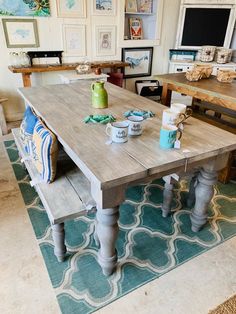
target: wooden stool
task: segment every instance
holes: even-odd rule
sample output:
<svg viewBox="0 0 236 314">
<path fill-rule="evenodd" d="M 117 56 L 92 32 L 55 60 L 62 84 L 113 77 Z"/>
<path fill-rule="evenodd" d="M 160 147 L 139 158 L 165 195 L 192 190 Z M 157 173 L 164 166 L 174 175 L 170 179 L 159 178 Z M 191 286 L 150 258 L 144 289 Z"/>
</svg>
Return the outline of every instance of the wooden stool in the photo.
<svg viewBox="0 0 236 314">
<path fill-rule="evenodd" d="M 8 100 L 7 98 L 0 98 L 0 135 L 4 135 L 8 133 L 8 131 L 5 118 L 3 109 L 2 104 L 4 102 Z"/>
</svg>

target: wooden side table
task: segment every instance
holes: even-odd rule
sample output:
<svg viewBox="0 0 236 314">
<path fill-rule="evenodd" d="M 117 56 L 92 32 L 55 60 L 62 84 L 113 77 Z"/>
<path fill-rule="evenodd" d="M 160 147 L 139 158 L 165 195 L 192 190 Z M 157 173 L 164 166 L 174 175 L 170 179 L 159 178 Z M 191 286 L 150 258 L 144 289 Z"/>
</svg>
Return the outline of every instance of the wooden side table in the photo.
<svg viewBox="0 0 236 314">
<path fill-rule="evenodd" d="M 4 135 L 8 133 L 8 131 L 5 118 L 3 108 L 2 103 L 8 100 L 7 98 L 0 98 L 0 135 Z"/>
<path fill-rule="evenodd" d="M 9 69 L 12 73 L 20 73 L 22 74 L 23 86 L 26 87 L 30 87 L 31 85 L 31 74 L 34 73 L 50 72 L 55 71 L 68 71 L 75 70 L 79 63 L 68 63 L 66 64 L 57 64 L 47 65 L 45 64 L 35 65 L 27 67 L 21 67 L 21 68 L 10 66 L 8 67 Z M 112 72 L 116 72 L 119 69 L 121 69 L 127 66 L 129 66 L 129 62 L 115 61 L 97 61 L 91 62 L 91 67 L 93 71 L 97 68 L 103 69 L 104 68 L 110 68 Z"/>
</svg>

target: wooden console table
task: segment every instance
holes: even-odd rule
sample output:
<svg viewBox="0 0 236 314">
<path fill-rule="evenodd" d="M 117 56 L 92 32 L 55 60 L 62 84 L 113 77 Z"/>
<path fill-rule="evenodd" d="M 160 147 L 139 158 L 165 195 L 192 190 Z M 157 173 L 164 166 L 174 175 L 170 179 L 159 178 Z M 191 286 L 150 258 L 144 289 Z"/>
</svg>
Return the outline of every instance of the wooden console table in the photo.
<svg viewBox="0 0 236 314">
<path fill-rule="evenodd" d="M 204 102 L 209 103 L 209 108 L 219 112 L 224 113 L 232 117 L 236 117 L 236 83 L 235 79 L 232 83 L 224 83 L 217 81 L 216 77 L 212 76 L 208 79 L 203 79 L 196 82 L 192 82 L 187 80 L 184 73 L 169 73 L 171 74 L 156 75 L 155 78 L 163 83 L 163 90 L 161 100 L 163 105 L 170 106 L 172 90 L 173 91 L 191 96 Z M 220 182 L 227 183 L 230 177 L 231 168 L 232 164 L 232 157 L 229 161 L 227 166 L 224 171 L 220 175 Z M 220 123 L 216 124 L 212 118 L 212 120 L 208 119 L 207 122 L 218 126 L 224 128 L 223 122 L 220 126 Z M 234 125 L 229 132 L 236 133 Z M 202 118 L 198 115 L 195 117 L 205 120 L 204 115 Z M 200 106 L 201 102 L 197 104 Z"/>
<path fill-rule="evenodd" d="M 50 72 L 55 71 L 66 71 L 75 70 L 75 69 L 80 63 L 69 63 L 65 64 L 61 64 L 41 65 L 34 65 L 31 67 L 16 67 L 10 66 L 8 67 L 11 72 L 16 73 L 21 73 L 24 87 L 30 87 L 31 85 L 31 74 L 34 73 Z M 115 72 L 119 69 L 129 66 L 129 63 L 120 61 L 99 61 L 95 62 L 91 62 L 91 67 L 92 69 L 101 68 L 111 68 L 111 72 Z"/>
</svg>

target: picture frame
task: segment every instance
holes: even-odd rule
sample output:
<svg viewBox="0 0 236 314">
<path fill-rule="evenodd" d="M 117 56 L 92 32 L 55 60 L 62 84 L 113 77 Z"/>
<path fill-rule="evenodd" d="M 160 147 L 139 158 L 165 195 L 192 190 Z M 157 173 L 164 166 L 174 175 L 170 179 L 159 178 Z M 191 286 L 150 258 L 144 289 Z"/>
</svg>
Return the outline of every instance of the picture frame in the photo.
<svg viewBox="0 0 236 314">
<path fill-rule="evenodd" d="M 137 9 L 139 13 L 142 13 L 151 14 L 153 10 L 153 0 L 137 0 Z"/>
<path fill-rule="evenodd" d="M 92 0 L 92 14 L 95 15 L 107 15 L 111 16 L 116 14 L 116 1 L 114 0 Z"/>
<path fill-rule="evenodd" d="M 130 67 L 125 67 L 123 71 L 124 75 L 124 78 L 131 78 L 138 77 L 151 76 L 152 67 L 153 47 L 140 47 L 136 48 L 122 48 L 122 61 L 130 63 Z"/>
<path fill-rule="evenodd" d="M 126 0 L 125 3 L 125 11 L 128 13 L 134 13 L 138 12 L 137 9 L 137 1 L 135 0 Z"/>
<path fill-rule="evenodd" d="M 3 26 L 6 42 L 7 48 L 20 48 L 35 47 L 39 47 L 39 40 L 37 24 L 37 20 L 35 19 L 14 19 L 10 18 L 12 19 L 2 19 Z"/>
<path fill-rule="evenodd" d="M 76 0 L 72 1 L 64 0 L 56 0 L 57 4 L 57 13 L 58 17 L 71 18 L 86 18 L 86 1 L 84 0 Z"/>
<path fill-rule="evenodd" d="M 96 42 L 96 55 L 97 57 L 102 56 L 112 56 L 116 55 L 116 26 L 112 25 L 95 25 L 94 37 Z"/>
<path fill-rule="evenodd" d="M 64 24 L 63 27 L 63 41 L 64 45 L 63 50 L 64 48 L 64 54 L 67 56 L 72 56 L 85 57 L 86 55 L 86 27 L 85 25 L 71 24 Z"/>
</svg>

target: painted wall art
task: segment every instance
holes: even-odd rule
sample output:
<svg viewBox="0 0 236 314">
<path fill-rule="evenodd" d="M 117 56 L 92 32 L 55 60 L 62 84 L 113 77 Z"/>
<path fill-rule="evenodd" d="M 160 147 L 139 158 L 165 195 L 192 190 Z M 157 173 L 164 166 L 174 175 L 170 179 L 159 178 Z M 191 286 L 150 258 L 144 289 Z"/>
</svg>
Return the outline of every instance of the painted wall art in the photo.
<svg viewBox="0 0 236 314">
<path fill-rule="evenodd" d="M 38 36 L 37 23 L 36 19 L 2 19 L 3 26 L 6 40 L 7 47 L 10 48 L 34 47 L 38 47 L 39 45 L 39 40 Z"/>
<path fill-rule="evenodd" d="M 116 54 L 115 41 L 116 43 L 116 30 L 115 26 L 108 25 L 106 26 L 100 26 L 96 25 L 95 28 L 95 37 L 94 37 L 96 41 L 96 56 L 111 56 Z"/>
<path fill-rule="evenodd" d="M 93 0 L 93 14 L 96 15 L 115 15 L 115 1 L 113 0 Z"/>
<path fill-rule="evenodd" d="M 122 51 L 122 61 L 128 62 L 130 65 L 130 67 L 125 67 L 124 72 L 124 77 L 127 78 L 149 76 L 151 75 L 152 63 L 153 47 L 146 47 L 144 48 L 123 48 Z"/>
<path fill-rule="evenodd" d="M 57 0 L 57 5 L 58 17 L 78 18 L 82 18 L 86 17 L 86 4 L 85 0 Z"/>
<path fill-rule="evenodd" d="M 49 0 L 0 0 L 0 15 L 3 16 L 50 16 L 50 9 Z"/>
<path fill-rule="evenodd" d="M 78 24 L 73 25 L 69 24 L 71 25 L 63 25 L 63 34 L 64 48 L 64 52 L 66 56 L 80 56 L 78 57 L 86 56 L 86 46 L 85 42 L 86 34 L 86 26 L 84 25 L 76 25 Z"/>
</svg>

